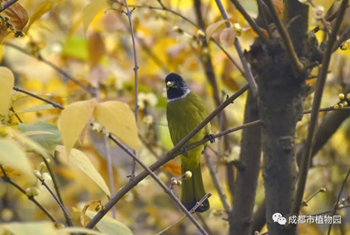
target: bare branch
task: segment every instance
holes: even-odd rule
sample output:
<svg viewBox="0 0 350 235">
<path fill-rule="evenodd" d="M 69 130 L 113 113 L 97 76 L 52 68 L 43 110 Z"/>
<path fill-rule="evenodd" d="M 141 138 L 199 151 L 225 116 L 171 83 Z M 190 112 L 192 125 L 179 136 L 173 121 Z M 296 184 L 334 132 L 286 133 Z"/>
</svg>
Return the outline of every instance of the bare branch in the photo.
<svg viewBox="0 0 350 235">
<path fill-rule="evenodd" d="M 226 213 L 229 213 L 231 209 L 231 207 L 227 198 L 223 190 L 220 182 L 217 176 L 216 172 L 208 154 L 205 151 L 204 154 L 209 171 L 215 187 L 219 195 L 221 201 L 225 209 Z"/>
</svg>

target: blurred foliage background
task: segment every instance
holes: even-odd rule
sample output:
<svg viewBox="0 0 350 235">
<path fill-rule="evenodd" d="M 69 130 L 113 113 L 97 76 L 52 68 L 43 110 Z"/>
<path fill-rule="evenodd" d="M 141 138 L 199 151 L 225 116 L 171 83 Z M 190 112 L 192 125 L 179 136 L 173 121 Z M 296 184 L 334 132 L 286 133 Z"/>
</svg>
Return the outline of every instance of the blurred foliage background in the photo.
<svg viewBox="0 0 350 235">
<path fill-rule="evenodd" d="M 17 38 L 10 34 L 4 38 L 0 50 L 1 64 L 14 72 L 17 86 L 65 106 L 71 103 L 92 98 L 90 94 L 66 77 L 65 72 L 84 85 L 93 87 L 98 93 L 98 100 L 118 100 L 128 103 L 133 110 L 135 100 L 134 65 L 132 45 L 128 19 L 121 1 L 97 4 L 95 8 L 86 8 L 92 1 L 84 0 L 54 0 L 49 2 L 41 0 L 19 0 L 31 18 L 42 11 L 42 16 L 30 22 L 24 30 L 26 36 Z M 172 148 L 165 116 L 166 102 L 164 79 L 169 72 L 176 72 L 182 75 L 191 88 L 203 98 L 211 112 L 215 108 L 212 89 L 206 78 L 200 59 L 203 55 L 198 37 L 198 29 L 186 20 L 166 10 L 156 0 L 140 1 L 129 1 L 135 33 L 138 68 L 139 142 L 139 157 L 146 165 L 150 165 Z M 328 190 L 316 196 L 302 210 L 302 214 L 309 215 L 332 209 L 340 188 L 350 164 L 349 156 L 350 120 L 346 119 L 335 133 L 313 159 L 313 166 L 310 170 L 306 191 L 306 198 L 321 188 Z M 117 218 L 136 234 L 155 234 L 181 217 L 183 213 L 179 209 L 156 183 L 149 176 L 127 194 L 116 206 Z M 57 177 L 62 198 L 75 223 L 80 225 L 80 215 L 74 208 L 81 210 L 89 200 L 100 199 L 104 205 L 108 200 L 98 185 L 72 163 L 63 161 L 57 153 L 50 164 L 54 173 Z M 34 204 L 8 184 L 0 181 L 0 222 L 46 220 L 45 216 Z M 350 82 L 350 50 L 338 50 L 333 57 L 321 107 L 330 107 L 339 101 L 338 96 Z M 210 42 L 209 50 L 215 70 L 216 80 L 223 97 L 232 94 L 245 84 L 245 80 L 238 69 L 228 59 L 224 52 L 214 44 Z M 227 217 L 203 159 L 203 175 L 206 191 L 213 194 L 210 198 L 211 210 L 200 215 L 200 222 L 206 224 L 212 234 L 228 234 Z M 222 141 L 218 140 L 206 149 L 216 169 L 226 195 L 230 197 L 226 184 L 225 163 L 239 159 L 241 130 L 229 135 L 230 151 L 223 151 Z M 108 175 L 103 135 L 89 130 L 85 140 L 75 146 L 87 156 L 108 184 Z M 132 160 L 121 149 L 110 143 L 113 162 L 114 186 L 117 191 L 127 183 L 131 170 Z M 256 35 L 230 1 L 223 1 L 231 22 L 238 23 L 244 28 L 240 40 L 244 49 L 248 50 Z M 228 128 L 243 124 L 243 116 L 246 99 L 246 93 L 225 109 Z M 57 109 L 20 113 L 20 117 L 27 125 L 43 121 L 56 123 L 61 111 Z M 163 5 L 196 23 L 193 1 L 161 0 Z M 206 26 L 222 20 L 214 0 L 202 0 L 202 9 Z M 155 172 L 162 181 L 169 184 L 172 176 L 179 176 L 181 171 L 178 157 Z M 47 190 L 42 189 L 36 199 L 61 221 L 65 221 L 61 211 Z M 196 228 L 186 219 L 168 230 L 165 234 L 196 234 Z M 16 97 L 12 107 L 17 111 L 44 103 L 28 96 Z M 350 234 L 349 209 L 338 210 L 343 217 L 342 225 L 333 227 L 332 234 Z M 301 234 L 324 234 L 328 227 L 324 225 L 304 224 L 299 226 Z M 306 136 L 309 115 L 305 115 L 298 125 L 298 149 Z M 257 15 L 256 0 L 239 1 L 253 17 Z M 263 179 L 260 175 L 256 199 L 256 209 L 264 198 Z M 350 189 L 347 182 L 342 196 L 346 201 L 343 205 L 348 205 Z M 238 62 L 238 56 L 233 45 L 224 49 Z M 305 111 L 311 108 L 313 93 L 305 99 Z M 20 176 L 16 176 L 12 179 L 25 188 L 26 180 Z M 217 119 L 212 121 L 212 132 L 217 133 L 220 129 Z M 211 36 L 219 41 L 223 26 L 221 26 Z M 33 155 L 30 159 L 34 165 L 39 167 L 41 159 Z M 313 1 L 328 8 L 333 1 Z M 349 24 L 350 14 L 348 10 L 343 29 Z M 310 30 L 316 25 L 317 21 L 310 21 Z M 322 30 L 317 35 L 320 40 L 325 35 Z M 316 79 L 309 79 L 309 83 L 312 87 Z M 326 113 L 320 113 L 321 123 Z M 41 60 L 49 61 L 55 66 L 51 66 Z M 141 172 L 142 168 L 137 165 L 136 172 Z M 175 187 L 175 193 L 179 195 L 179 188 Z M 41 3 L 45 8 L 37 10 Z M 311 74 L 318 74 L 317 68 Z M 153 6 L 158 9 L 151 9 L 147 6 Z"/>
</svg>

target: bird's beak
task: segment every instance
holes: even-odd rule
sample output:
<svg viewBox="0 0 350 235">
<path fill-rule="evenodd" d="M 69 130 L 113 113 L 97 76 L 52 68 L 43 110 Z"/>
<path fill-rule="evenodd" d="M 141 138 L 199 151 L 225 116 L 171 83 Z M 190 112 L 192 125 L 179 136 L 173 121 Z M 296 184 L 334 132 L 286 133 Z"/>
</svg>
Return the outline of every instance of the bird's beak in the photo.
<svg viewBox="0 0 350 235">
<path fill-rule="evenodd" d="M 170 88 L 174 87 L 173 83 L 169 81 L 166 83 L 166 86 Z"/>
</svg>

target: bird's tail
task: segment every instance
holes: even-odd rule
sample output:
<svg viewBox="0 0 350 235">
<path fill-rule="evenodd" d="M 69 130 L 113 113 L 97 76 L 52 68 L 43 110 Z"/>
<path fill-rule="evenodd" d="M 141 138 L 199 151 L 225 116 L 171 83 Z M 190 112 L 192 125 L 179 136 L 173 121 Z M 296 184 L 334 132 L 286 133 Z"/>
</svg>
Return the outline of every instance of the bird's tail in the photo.
<svg viewBox="0 0 350 235">
<path fill-rule="evenodd" d="M 182 171 L 183 175 L 186 171 L 191 171 L 192 173 L 192 177 L 188 179 L 184 179 L 182 182 L 181 199 L 181 201 L 186 208 L 190 211 L 196 204 L 198 202 L 204 197 L 206 193 L 205 192 L 202 178 L 201 169 L 200 165 L 198 164 L 199 165 L 195 168 L 191 167 L 189 170 L 186 166 L 182 165 Z M 203 212 L 209 209 L 210 206 L 207 198 L 195 211 L 196 212 Z"/>
</svg>

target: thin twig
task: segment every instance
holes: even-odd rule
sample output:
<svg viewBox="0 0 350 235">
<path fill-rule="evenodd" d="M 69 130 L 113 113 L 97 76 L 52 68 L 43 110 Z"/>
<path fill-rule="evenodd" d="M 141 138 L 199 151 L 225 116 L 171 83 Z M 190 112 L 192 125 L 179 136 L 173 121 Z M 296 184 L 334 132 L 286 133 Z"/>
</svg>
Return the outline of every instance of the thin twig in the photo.
<svg viewBox="0 0 350 235">
<path fill-rule="evenodd" d="M 10 184 L 16 188 L 20 191 L 25 195 L 26 195 L 28 199 L 34 203 L 49 217 L 52 222 L 57 223 L 57 220 L 51 215 L 49 211 L 48 211 L 33 197 L 35 196 L 27 196 L 26 193 L 26 191 L 10 179 L 5 171 L 2 166 L 1 164 L 0 167 L 0 168 L 3 174 L 2 179 L 6 182 Z"/>
<path fill-rule="evenodd" d="M 61 204 L 65 207 L 59 190 L 58 184 L 54 175 L 52 171 L 48 161 L 47 160 L 44 156 L 40 155 L 43 160 L 48 171 L 50 175 L 53 182 L 54 187 L 58 198 Z M 64 214 L 66 219 L 66 223 L 69 224 L 69 220 L 70 218 L 65 214 Z"/>
<path fill-rule="evenodd" d="M 20 123 L 23 123 L 19 116 L 18 115 L 15 111 L 13 107 L 10 108 L 10 109 L 14 114 L 17 118 Z"/>
<path fill-rule="evenodd" d="M 196 204 L 193 208 L 189 211 L 191 214 L 195 212 L 195 211 L 205 200 L 211 196 L 211 194 L 209 193 L 207 194 L 198 202 Z M 179 219 L 172 224 L 167 227 L 161 231 L 156 234 L 157 235 L 159 235 L 163 233 L 181 221 L 185 218 L 186 218 L 187 215 L 186 214 L 184 215 Z"/>
<path fill-rule="evenodd" d="M 253 29 L 260 37 L 266 44 L 271 44 L 271 41 L 260 28 L 257 24 L 252 18 L 245 10 L 242 6 L 238 1 L 239 0 L 231 0 L 231 1 L 235 6 L 236 8 L 243 16 Z"/>
<path fill-rule="evenodd" d="M 228 58 L 236 67 L 240 72 L 243 77 L 245 77 L 245 75 L 244 71 L 238 64 L 234 59 L 227 51 L 226 49 L 225 51 L 225 47 L 224 49 L 221 44 L 215 39 L 211 37 L 210 39 L 221 49 Z"/>
<path fill-rule="evenodd" d="M 133 71 L 134 69 L 135 81 L 135 119 L 137 123 L 138 117 L 138 70 L 139 68 L 137 63 L 137 59 L 136 48 L 135 39 L 134 30 L 132 22 L 131 15 L 127 1 L 128 0 L 124 0 L 124 4 L 126 9 L 129 22 L 129 24 L 131 35 L 133 47 L 134 66 Z M 133 180 L 135 176 L 136 164 L 135 160 L 133 158 L 132 166 L 132 170 L 130 180 Z"/>
<path fill-rule="evenodd" d="M 37 175 L 36 175 L 38 179 L 42 184 L 45 187 L 55 200 L 57 202 L 61 209 L 64 214 L 65 217 L 69 219 L 68 220 L 67 222 L 70 227 L 74 227 L 74 225 L 65 208 L 57 197 L 53 192 L 48 186 L 44 180 L 45 179 L 43 179 Z"/>
<path fill-rule="evenodd" d="M 313 198 L 318 194 L 322 192 L 325 192 L 325 190 L 326 189 L 322 188 L 320 189 L 314 193 L 308 198 L 304 201 L 303 202 L 301 206 L 301 207 L 309 205 L 307 203 L 313 199 L 311 198 Z"/>
<path fill-rule="evenodd" d="M 287 31 L 279 17 L 273 4 L 271 0 L 265 0 L 265 2 L 267 6 L 276 25 L 276 27 L 282 39 L 288 55 L 290 59 L 293 69 L 297 72 L 303 72 L 305 68 L 304 69 L 304 65 L 300 62 L 298 57 L 296 53 L 292 42 L 289 36 Z"/>
<path fill-rule="evenodd" d="M 334 216 L 338 208 L 339 204 L 338 204 L 340 200 L 342 192 L 345 186 L 347 180 L 350 174 L 350 169 L 349 169 L 345 178 L 343 182 L 337 197 L 337 199 L 334 206 L 332 213 L 332 217 Z M 331 230 L 332 226 L 332 223 L 330 223 L 328 231 L 328 235 L 330 235 Z"/>
<path fill-rule="evenodd" d="M 321 215 L 329 213 L 334 211 L 334 209 L 330 209 L 332 210 L 329 210 L 318 213 L 311 215 L 314 216 Z M 337 207 L 337 210 L 346 209 L 344 208 L 349 208 L 350 206 L 350 205 L 346 205 L 346 206 Z"/>
<path fill-rule="evenodd" d="M 303 197 L 307 178 L 307 174 L 310 166 L 312 145 L 317 122 L 322 97 L 331 57 L 333 46 L 336 40 L 337 34 L 344 16 L 347 4 L 348 4 L 349 0 L 343 0 L 341 4 L 339 13 L 337 18 L 331 35 L 330 35 L 326 50 L 323 57 L 322 63 L 322 67 L 317 80 L 314 98 L 312 107 L 312 111 L 309 125 L 308 132 L 300 168 L 299 173 L 300 176 L 298 181 L 295 199 L 291 211 L 291 215 L 299 215 L 300 207 Z"/>
<path fill-rule="evenodd" d="M 254 95 L 256 95 L 258 91 L 257 85 L 254 79 L 249 65 L 244 56 L 242 48 L 238 39 L 239 38 L 236 38 L 234 44 L 235 47 L 240 59 L 244 69 L 245 73 L 245 77 L 247 80 Z M 228 16 L 225 10 L 221 1 L 222 0 L 215 0 L 223 19 L 227 21 L 228 20 Z M 229 22 L 225 22 L 227 28 L 229 28 L 231 27 L 231 23 Z"/>
<path fill-rule="evenodd" d="M 29 92 L 17 87 L 13 87 L 13 90 L 15 90 L 22 93 L 26 94 L 35 98 L 43 101 L 49 104 L 53 105 L 53 107 L 58 108 L 62 110 L 65 108 L 59 104 L 55 103 L 51 101 L 36 95 L 30 92 Z"/>
<path fill-rule="evenodd" d="M 148 173 L 163 189 L 175 202 L 180 208 L 189 218 L 192 222 L 202 233 L 203 234 L 207 235 L 206 231 L 201 227 L 201 226 L 191 214 L 184 206 L 179 200 L 173 193 L 157 176 L 153 171 L 149 168 L 139 159 L 126 147 L 118 140 L 111 135 L 109 135 L 109 138 L 122 149 L 139 164 L 145 169 Z"/>
<path fill-rule="evenodd" d="M 263 20 L 263 21 L 265 25 L 265 27 L 268 33 L 270 39 L 274 38 L 273 37 L 271 30 L 268 23 L 267 18 L 265 14 L 266 13 L 264 9 L 263 8 L 265 5 L 263 1 L 262 0 L 258 0 L 257 2 L 261 10 L 259 13 L 260 14 L 261 12 Z"/>
<path fill-rule="evenodd" d="M 216 172 L 208 154 L 205 151 L 204 154 L 209 171 L 215 187 L 218 193 L 222 203 L 224 207 L 227 214 L 230 212 L 231 208 L 231 207 L 227 198 L 221 186 L 221 184 L 217 176 Z"/>
<path fill-rule="evenodd" d="M 110 190 L 111 195 L 114 195 L 114 184 L 113 167 L 111 153 L 109 144 L 108 139 L 108 137 L 104 135 L 105 155 L 107 162 L 108 173 Z M 115 205 L 112 209 L 112 215 L 115 220 L 116 217 L 116 207 Z"/>
<path fill-rule="evenodd" d="M 4 42 L 5 45 L 13 48 L 27 55 L 37 59 L 41 61 L 49 66 L 68 79 L 75 83 L 82 88 L 87 92 L 90 94 L 95 96 L 96 95 L 94 90 L 90 87 L 82 83 L 78 80 L 74 78 L 66 72 L 49 61 L 39 54 L 40 55 L 36 56 L 22 48 L 18 46 L 8 42 Z"/>
<path fill-rule="evenodd" d="M 19 0 L 10 0 L 8 1 L 2 5 L 2 10 L 1 8 L 0 13 L 4 11 L 12 5 L 18 1 Z"/>
</svg>

